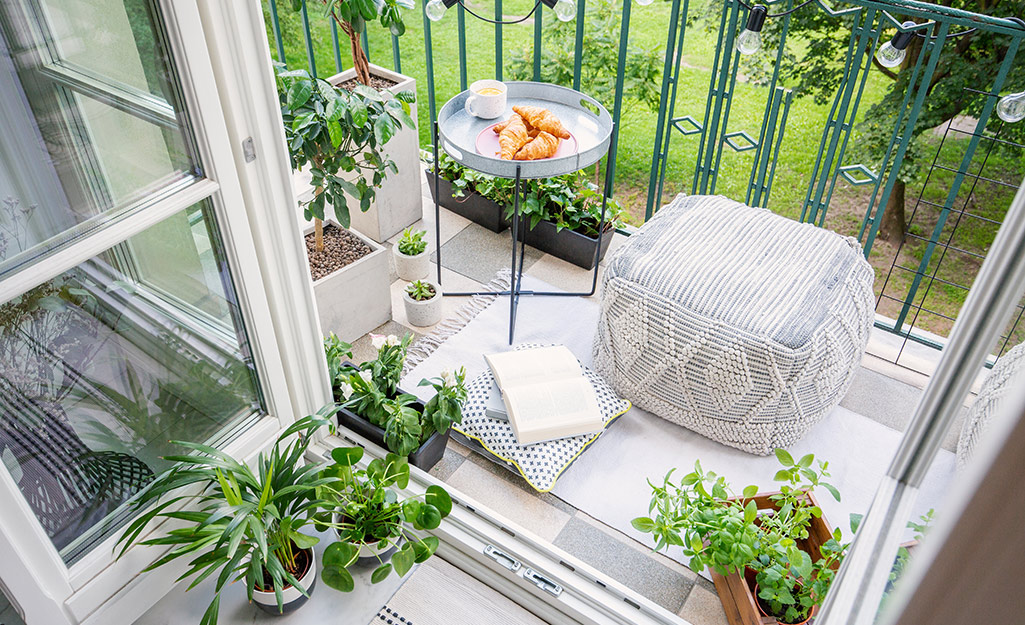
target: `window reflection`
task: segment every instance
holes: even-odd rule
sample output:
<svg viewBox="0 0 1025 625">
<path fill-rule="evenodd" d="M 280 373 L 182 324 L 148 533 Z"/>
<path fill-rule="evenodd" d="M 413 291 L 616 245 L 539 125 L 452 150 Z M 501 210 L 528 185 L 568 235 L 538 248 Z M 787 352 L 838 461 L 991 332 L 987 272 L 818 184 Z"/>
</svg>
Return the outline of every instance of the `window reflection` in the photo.
<svg viewBox="0 0 1025 625">
<path fill-rule="evenodd" d="M 0 306 L 0 457 L 49 536 L 66 559 L 73 559 L 124 521 L 124 505 L 168 465 L 161 457 L 177 451 L 170 440 L 209 441 L 259 408 L 258 392 L 227 269 L 218 259 L 219 242 L 207 209 L 198 207 L 175 217 Z M 152 262 L 157 253 L 164 263 Z"/>
</svg>

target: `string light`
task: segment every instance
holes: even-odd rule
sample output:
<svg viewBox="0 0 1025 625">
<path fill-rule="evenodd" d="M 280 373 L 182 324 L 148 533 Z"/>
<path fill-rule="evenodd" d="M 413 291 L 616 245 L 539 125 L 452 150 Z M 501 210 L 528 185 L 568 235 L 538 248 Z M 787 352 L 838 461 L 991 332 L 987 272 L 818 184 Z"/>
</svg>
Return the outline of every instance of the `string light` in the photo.
<svg viewBox="0 0 1025 625">
<path fill-rule="evenodd" d="M 915 36 L 915 32 L 908 30 L 918 25 L 912 21 L 905 21 L 902 25 L 902 29 L 895 34 L 892 39 L 879 48 L 876 54 L 876 60 L 884 67 L 891 68 L 899 66 L 904 60 L 906 56 L 906 49 Z"/>
</svg>

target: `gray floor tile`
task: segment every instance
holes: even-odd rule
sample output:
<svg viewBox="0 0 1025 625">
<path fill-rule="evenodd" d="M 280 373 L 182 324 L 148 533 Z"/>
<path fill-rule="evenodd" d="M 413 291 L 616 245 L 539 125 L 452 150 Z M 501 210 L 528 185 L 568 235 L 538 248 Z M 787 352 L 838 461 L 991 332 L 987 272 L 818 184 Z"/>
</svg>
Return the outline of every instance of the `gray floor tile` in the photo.
<svg viewBox="0 0 1025 625">
<path fill-rule="evenodd" d="M 466 458 L 457 451 L 450 447 L 445 450 L 444 455 L 440 462 L 431 469 L 430 474 L 436 478 L 445 481 L 462 465 Z"/>
<path fill-rule="evenodd" d="M 506 484 L 516 488 L 570 515 L 576 513 L 576 508 L 550 493 L 541 493 L 532 488 L 519 474 L 509 467 L 493 461 L 480 452 L 473 451 L 468 457 L 470 461 L 498 477 Z"/>
<path fill-rule="evenodd" d="M 554 544 L 672 612 L 677 613 L 681 610 L 694 583 L 694 579 L 683 575 L 664 566 L 624 542 L 619 541 L 603 531 L 580 519 L 571 518 L 555 540 Z"/>
<path fill-rule="evenodd" d="M 394 321 L 389 321 L 376 328 L 367 335 L 363 336 L 352 344 L 353 359 L 357 363 L 361 363 L 376 358 L 377 351 L 373 346 L 370 334 L 382 334 L 384 335 L 393 334 L 400 337 L 408 333 L 413 334 L 413 343 L 422 336 L 422 335 L 401 324 Z"/>
<path fill-rule="evenodd" d="M 686 602 L 678 615 L 693 625 L 729 625 L 724 610 L 711 582 L 705 581 L 702 577 L 699 582 L 695 584 L 687 598 Z"/>
<path fill-rule="evenodd" d="M 443 266 L 485 284 L 491 280 L 498 270 L 509 267 L 511 258 L 511 237 L 508 233 L 496 234 L 476 224 L 470 224 L 442 246 L 442 260 Z M 523 266 L 525 272 L 542 257 L 542 253 L 527 246 Z M 431 258 L 436 262 L 436 254 Z"/>
</svg>

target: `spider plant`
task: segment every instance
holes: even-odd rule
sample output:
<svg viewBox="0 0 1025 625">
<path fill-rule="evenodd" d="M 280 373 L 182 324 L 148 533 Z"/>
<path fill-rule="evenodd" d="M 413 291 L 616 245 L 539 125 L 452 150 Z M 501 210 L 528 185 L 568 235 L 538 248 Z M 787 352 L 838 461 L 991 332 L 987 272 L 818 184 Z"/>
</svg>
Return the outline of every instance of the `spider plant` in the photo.
<svg viewBox="0 0 1025 625">
<path fill-rule="evenodd" d="M 182 558 L 191 558 L 188 569 L 178 580 L 194 577 L 187 590 L 216 574 L 215 594 L 199 625 L 216 625 L 221 593 L 228 583 L 244 579 L 249 599 L 253 600 L 254 589 L 270 592 L 272 586 L 279 612 L 283 610 L 282 590 L 290 585 L 309 596 L 297 579 L 302 573 L 297 555 L 317 543 L 319 538 L 302 532 L 318 508 L 317 489 L 334 480 L 322 475 L 324 464 L 306 464 L 303 459 L 316 431 L 331 422 L 336 409 L 331 405 L 295 422 L 279 436 L 270 452 L 260 454 L 253 469 L 223 452 L 206 445 L 181 441 L 172 442 L 191 451 L 188 455 L 168 456 L 164 459 L 177 464 L 157 478 L 137 501 L 137 507 L 145 510 L 118 538 L 119 558 L 134 544 L 172 548 L 145 570 L 151 570 Z M 156 519 L 167 519 L 186 524 L 160 537 L 139 541 L 140 533 Z"/>
</svg>

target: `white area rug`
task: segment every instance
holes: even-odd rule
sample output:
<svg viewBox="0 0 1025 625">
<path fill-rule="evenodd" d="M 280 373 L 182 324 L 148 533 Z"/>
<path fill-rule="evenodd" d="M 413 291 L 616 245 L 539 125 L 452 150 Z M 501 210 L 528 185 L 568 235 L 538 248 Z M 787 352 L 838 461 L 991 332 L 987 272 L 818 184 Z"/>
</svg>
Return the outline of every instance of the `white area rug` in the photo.
<svg viewBox="0 0 1025 625">
<path fill-rule="evenodd" d="M 689 472 L 698 458 L 704 468 L 725 475 L 737 492 L 750 483 L 769 491 L 776 484 L 771 480 L 778 467 L 775 457 L 757 457 L 710 440 L 635 407 L 621 417 L 563 473 L 552 492 L 576 508 L 651 546 L 650 536 L 634 531 L 629 520 L 646 514 L 651 493 L 646 480 L 660 482 L 669 469 L 678 466 L 677 479 Z M 796 457 L 810 452 L 830 463 L 831 481 L 840 491 L 844 500 L 837 502 L 826 492 L 817 493 L 828 521 L 850 538 L 849 514 L 866 512 L 877 487 L 897 448 L 903 434 L 858 414 L 837 406 L 807 436 L 788 450 Z M 487 368 L 482 354 L 511 349 L 508 344 L 509 298 L 477 298 L 459 319 L 454 319 L 435 336 L 427 337 L 412 350 L 404 387 L 412 390 L 422 378 L 437 376 L 443 369 L 466 366 L 468 381 Z M 599 312 L 597 298 L 524 296 L 520 298 L 515 343 L 564 343 L 587 367 L 591 365 L 591 346 Z M 941 450 L 921 490 L 915 516 L 939 506 L 954 477 L 954 454 Z M 549 290 L 550 286 L 526 275 L 523 282 L 526 289 Z"/>
</svg>

